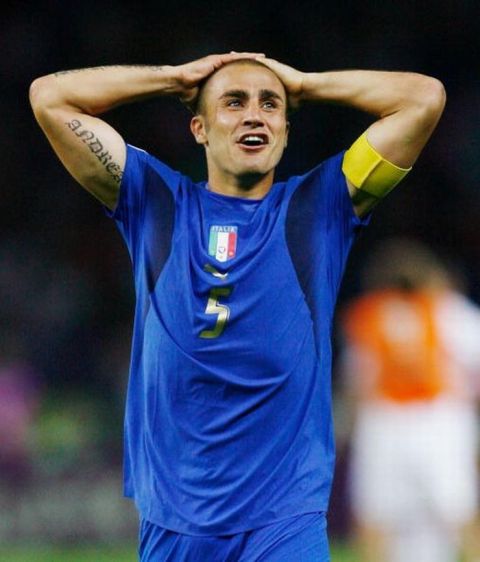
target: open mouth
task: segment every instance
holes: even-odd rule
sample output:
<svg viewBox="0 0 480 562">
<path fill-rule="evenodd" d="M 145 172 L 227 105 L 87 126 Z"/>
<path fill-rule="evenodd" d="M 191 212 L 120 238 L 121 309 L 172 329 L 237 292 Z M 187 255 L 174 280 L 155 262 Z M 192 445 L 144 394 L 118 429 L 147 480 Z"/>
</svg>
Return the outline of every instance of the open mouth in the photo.
<svg viewBox="0 0 480 562">
<path fill-rule="evenodd" d="M 240 145 L 250 148 L 257 148 L 268 144 L 268 136 L 263 134 L 257 134 L 247 133 L 242 135 L 238 141 Z"/>
</svg>

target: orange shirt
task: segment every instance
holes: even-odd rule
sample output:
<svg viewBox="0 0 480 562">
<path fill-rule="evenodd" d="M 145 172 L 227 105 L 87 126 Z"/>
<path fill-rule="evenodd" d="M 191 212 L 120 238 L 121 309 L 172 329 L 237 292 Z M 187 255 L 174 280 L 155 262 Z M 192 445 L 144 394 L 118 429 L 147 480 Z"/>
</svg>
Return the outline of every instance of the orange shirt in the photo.
<svg viewBox="0 0 480 562">
<path fill-rule="evenodd" d="M 442 345 L 435 319 L 435 311 L 436 303 L 443 293 L 438 291 L 427 291 L 407 292 L 396 290 L 387 290 L 362 296 L 346 310 L 344 321 L 345 334 L 350 344 L 356 349 L 369 356 L 369 363 L 373 368 L 373 374 L 369 373 L 369 394 L 399 402 L 432 399 L 448 390 L 449 380 L 446 352 Z M 360 372 L 354 373 L 355 377 L 364 375 Z"/>
</svg>

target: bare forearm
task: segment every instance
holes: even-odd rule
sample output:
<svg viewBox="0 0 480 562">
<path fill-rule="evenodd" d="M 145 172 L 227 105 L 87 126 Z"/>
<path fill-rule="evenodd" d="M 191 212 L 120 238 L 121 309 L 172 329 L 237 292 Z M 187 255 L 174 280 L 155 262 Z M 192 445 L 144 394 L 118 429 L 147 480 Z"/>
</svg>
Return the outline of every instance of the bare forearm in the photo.
<svg viewBox="0 0 480 562">
<path fill-rule="evenodd" d="M 418 106 L 423 106 L 427 104 L 442 103 L 444 94 L 442 84 L 434 78 L 420 74 L 408 72 L 358 70 L 343 70 L 339 71 L 314 73 L 304 73 L 301 98 L 304 102 L 313 101 L 339 104 L 353 107 L 381 118 L 397 112 L 407 107 Z"/>
<path fill-rule="evenodd" d="M 436 126 L 443 111 L 446 97 L 442 83 L 435 78 L 421 74 L 408 72 L 357 70 L 347 70 L 330 72 L 304 74 L 302 84 L 302 101 L 314 101 L 338 104 L 353 107 L 373 115 L 376 119 L 369 128 L 368 137 L 373 146 L 386 158 L 400 167 L 407 168 L 413 165 Z"/>
<path fill-rule="evenodd" d="M 178 70 L 171 66 L 142 66 L 103 66 L 74 70 L 62 71 L 39 78 L 32 83 L 30 94 L 33 106 L 73 108 L 81 112 L 96 115 L 103 113 L 120 105 L 137 101 L 159 95 L 175 94 L 178 89 Z"/>
</svg>

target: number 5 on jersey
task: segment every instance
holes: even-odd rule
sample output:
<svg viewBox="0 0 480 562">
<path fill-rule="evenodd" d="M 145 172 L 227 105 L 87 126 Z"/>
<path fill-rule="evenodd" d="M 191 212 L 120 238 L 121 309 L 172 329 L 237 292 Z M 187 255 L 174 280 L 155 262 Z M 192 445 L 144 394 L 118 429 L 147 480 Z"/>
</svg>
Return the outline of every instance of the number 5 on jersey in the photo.
<svg viewBox="0 0 480 562">
<path fill-rule="evenodd" d="M 217 315 L 215 326 L 212 330 L 203 330 L 200 334 L 200 338 L 211 339 L 219 337 L 222 333 L 228 320 L 230 314 L 230 310 L 228 306 L 219 303 L 218 301 L 220 297 L 228 297 L 232 291 L 232 287 L 215 287 L 210 290 L 209 296 L 206 308 L 204 313 L 211 315 Z"/>
</svg>

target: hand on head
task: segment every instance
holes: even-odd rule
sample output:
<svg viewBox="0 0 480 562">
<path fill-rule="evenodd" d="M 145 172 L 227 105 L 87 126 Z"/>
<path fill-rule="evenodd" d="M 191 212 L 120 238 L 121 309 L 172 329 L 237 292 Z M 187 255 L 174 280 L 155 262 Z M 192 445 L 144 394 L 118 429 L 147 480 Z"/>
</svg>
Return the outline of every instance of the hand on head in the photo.
<svg viewBox="0 0 480 562">
<path fill-rule="evenodd" d="M 266 66 L 276 74 L 283 84 L 287 93 L 289 108 L 292 109 L 297 109 L 302 101 L 303 91 L 304 73 L 299 71 L 288 65 L 281 63 L 274 59 L 264 57 L 257 57 L 256 60 L 257 60 Z"/>
<path fill-rule="evenodd" d="M 206 78 L 224 65 L 239 59 L 252 59 L 261 60 L 266 56 L 260 53 L 240 52 L 233 51 L 229 53 L 219 54 L 213 54 L 179 66 L 178 69 L 179 73 L 177 81 L 177 86 L 179 98 L 185 105 L 191 109 L 194 105 L 199 91 L 199 86 Z"/>
<path fill-rule="evenodd" d="M 272 58 L 267 58 L 264 53 L 242 52 L 231 51 L 230 53 L 218 54 L 209 55 L 200 59 L 185 64 L 178 67 L 179 72 L 178 83 L 178 92 L 180 100 L 190 109 L 194 107 L 199 91 L 199 85 L 210 75 L 226 64 L 241 59 L 253 59 L 263 64 L 275 73 L 284 84 L 288 97 L 289 109 L 298 109 L 302 99 L 304 73 L 297 70 Z"/>
</svg>

